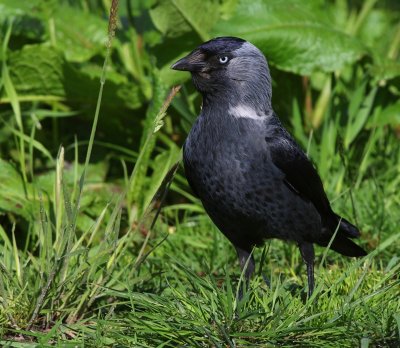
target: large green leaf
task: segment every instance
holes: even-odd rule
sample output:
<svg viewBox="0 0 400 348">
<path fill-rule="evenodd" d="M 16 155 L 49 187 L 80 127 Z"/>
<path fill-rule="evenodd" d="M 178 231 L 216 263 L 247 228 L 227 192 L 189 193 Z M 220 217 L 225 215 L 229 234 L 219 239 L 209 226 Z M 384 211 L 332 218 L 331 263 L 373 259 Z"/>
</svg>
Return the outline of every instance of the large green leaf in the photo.
<svg viewBox="0 0 400 348">
<path fill-rule="evenodd" d="M 63 96 L 65 95 L 63 83 L 63 70 L 64 60 L 59 52 L 48 46 L 40 45 L 25 45 L 21 50 L 9 53 L 8 64 L 12 81 L 19 95 L 40 95 Z"/>
<path fill-rule="evenodd" d="M 191 31 L 195 31 L 201 39 L 206 40 L 209 38 L 209 32 L 218 19 L 218 8 L 219 10 L 218 1 L 212 0 L 208 1 L 198 0 L 161 0 L 156 7 L 151 10 L 150 14 L 154 24 L 162 33 L 168 37 L 176 37 Z"/>
<path fill-rule="evenodd" d="M 70 6 L 59 6 L 54 13 L 56 44 L 57 48 L 61 49 L 65 54 L 68 61 L 82 62 L 86 61 L 95 55 L 100 54 L 105 52 L 105 44 L 107 36 L 107 28 L 108 26 L 106 18 L 102 19 L 92 14 Z"/>
<path fill-rule="evenodd" d="M 35 100 L 39 99 L 48 100 L 54 97 L 59 97 L 65 99 L 69 102 L 76 104 L 83 103 L 86 105 L 95 104 L 97 100 L 98 91 L 101 72 L 101 67 L 91 64 L 86 64 L 80 68 L 67 62 L 60 51 L 49 46 L 43 45 L 25 45 L 22 50 L 16 51 L 9 54 L 8 65 L 12 81 L 19 97 L 25 100 Z M 110 71 L 107 75 L 107 86 L 104 91 L 102 104 L 114 108 L 120 108 L 122 105 L 129 108 L 136 108 L 140 106 L 144 100 L 143 96 L 138 85 L 130 82 L 125 76 L 114 71 Z"/>
<path fill-rule="evenodd" d="M 266 1 L 258 0 L 254 1 L 248 0 L 241 0 L 234 15 L 226 21 L 219 22 L 213 30 L 214 36 L 223 36 L 228 35 L 241 37 L 251 42 L 257 46 L 264 52 L 270 63 L 281 69 L 301 74 L 308 75 L 317 70 L 329 72 L 340 69 L 346 64 L 354 62 L 362 56 L 365 50 L 360 41 L 335 28 L 329 21 L 324 13 L 319 7 L 319 2 L 311 2 L 307 4 L 294 0 L 283 1 L 273 0 Z"/>
<path fill-rule="evenodd" d="M 39 16 L 41 15 L 40 8 L 40 1 L 36 0 L 29 1 L 1 0 L 0 3 L 0 26 L 5 27 L 11 22 L 12 22 L 13 35 L 21 36 L 26 38 L 40 40 L 45 32 L 45 25 Z"/>
<path fill-rule="evenodd" d="M 13 25 L 13 35 L 38 42 L 42 42 L 46 39 L 50 41 L 59 49 L 63 51 L 68 61 L 81 62 L 87 61 L 94 56 L 105 52 L 105 44 L 107 36 L 107 19 L 100 17 L 76 7 L 61 5 L 55 0 L 50 1 L 44 0 L 20 1 L 22 0 L 2 0 L 0 3 L 0 25 L 4 25 L 12 21 Z"/>
</svg>

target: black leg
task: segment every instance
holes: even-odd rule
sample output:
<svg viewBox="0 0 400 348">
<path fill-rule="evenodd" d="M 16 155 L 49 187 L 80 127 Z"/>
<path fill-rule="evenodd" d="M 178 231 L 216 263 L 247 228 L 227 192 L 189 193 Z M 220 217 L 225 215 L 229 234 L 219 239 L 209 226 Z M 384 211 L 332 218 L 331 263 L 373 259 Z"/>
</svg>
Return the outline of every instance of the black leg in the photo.
<svg viewBox="0 0 400 348">
<path fill-rule="evenodd" d="M 244 278 L 245 278 L 244 282 L 243 287 L 240 287 L 239 294 L 239 299 L 242 299 L 243 295 L 243 288 L 244 286 L 248 287 L 250 282 L 250 279 L 255 269 L 255 262 L 253 256 L 249 251 L 242 249 L 238 247 L 235 247 L 236 249 L 242 271 L 244 270 Z"/>
<path fill-rule="evenodd" d="M 313 292 L 314 288 L 314 252 L 313 243 L 304 242 L 300 244 L 299 245 L 300 251 L 303 259 L 306 264 L 307 269 L 308 283 L 308 297 L 310 298 Z"/>
<path fill-rule="evenodd" d="M 266 277 L 265 273 L 260 274 L 262 275 L 264 281 L 268 288 L 271 288 L 271 283 L 267 276 Z"/>
</svg>

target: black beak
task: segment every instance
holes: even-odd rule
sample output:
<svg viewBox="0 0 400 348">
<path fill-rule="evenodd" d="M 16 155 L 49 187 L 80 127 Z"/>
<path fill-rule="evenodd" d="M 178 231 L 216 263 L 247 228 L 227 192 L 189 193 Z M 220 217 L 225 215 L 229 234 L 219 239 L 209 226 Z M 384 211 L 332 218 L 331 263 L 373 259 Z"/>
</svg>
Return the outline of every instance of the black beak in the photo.
<svg viewBox="0 0 400 348">
<path fill-rule="evenodd" d="M 196 72 L 204 71 L 203 70 L 205 67 L 205 60 L 204 62 L 205 55 L 198 50 L 195 50 L 185 57 L 179 60 L 171 66 L 171 69 L 183 71 Z"/>
</svg>

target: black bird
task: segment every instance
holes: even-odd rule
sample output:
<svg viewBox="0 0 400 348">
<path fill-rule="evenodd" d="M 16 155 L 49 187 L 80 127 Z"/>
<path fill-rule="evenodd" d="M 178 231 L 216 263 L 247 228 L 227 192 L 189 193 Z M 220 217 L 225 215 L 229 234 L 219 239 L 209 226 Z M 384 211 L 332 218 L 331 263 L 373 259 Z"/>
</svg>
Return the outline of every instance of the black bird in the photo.
<svg viewBox="0 0 400 348">
<path fill-rule="evenodd" d="M 256 267 L 251 252 L 253 247 L 262 245 L 265 239 L 274 238 L 296 242 L 307 267 L 308 283 L 308 295 L 311 296 L 314 286 L 314 252 L 313 243 L 326 247 L 337 230 L 337 234 L 330 248 L 346 256 L 363 256 L 367 253 L 350 239 L 361 236 L 358 228 L 333 212 L 326 195 L 319 175 L 305 153 L 282 125 L 271 105 L 272 88 L 268 63 L 260 50 L 245 40 L 233 37 L 219 37 L 204 43 L 173 65 L 172 69 L 190 71 L 195 88 L 203 95 L 202 109 L 184 144 L 183 157 L 186 177 L 195 194 L 200 198 L 207 213 L 218 228 L 234 244 L 242 268 L 248 281 Z"/>
</svg>

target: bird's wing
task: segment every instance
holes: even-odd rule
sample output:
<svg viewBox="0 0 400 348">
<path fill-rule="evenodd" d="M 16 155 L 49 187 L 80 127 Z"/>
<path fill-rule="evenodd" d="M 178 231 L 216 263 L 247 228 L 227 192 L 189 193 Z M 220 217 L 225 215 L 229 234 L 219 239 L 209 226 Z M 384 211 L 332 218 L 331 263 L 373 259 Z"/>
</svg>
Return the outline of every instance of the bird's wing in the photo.
<svg viewBox="0 0 400 348">
<path fill-rule="evenodd" d="M 314 166 L 300 147 L 288 133 L 281 127 L 278 132 L 282 134 L 273 140 L 266 139 L 269 146 L 272 162 L 283 172 L 285 176 L 284 180 L 290 189 L 305 199 L 311 202 L 319 213 L 323 223 L 328 229 L 329 234 L 321 237 L 317 244 L 327 246 L 331 237 L 338 227 L 338 232 L 331 246 L 332 249 L 344 255 L 351 256 L 364 256 L 367 252 L 347 238 L 355 238 L 360 236 L 360 232 L 357 227 L 334 213 L 324 190 L 322 182 Z"/>
<path fill-rule="evenodd" d="M 314 166 L 305 153 L 285 129 L 280 124 L 277 120 L 271 137 L 266 137 L 265 139 L 268 145 L 271 159 L 275 166 L 281 170 L 285 176 L 284 180 L 289 188 L 303 198 L 311 202 L 319 213 L 324 223 L 329 229 L 332 234 L 335 231 L 340 221 L 338 236 L 343 236 L 340 238 L 352 238 L 359 237 L 360 233 L 357 227 L 353 225 L 343 218 L 334 213 L 324 190 L 322 182 Z M 344 251 L 345 255 L 352 253 L 356 254 L 356 248 L 351 245 L 349 253 Z"/>
<path fill-rule="evenodd" d="M 328 199 L 324 190 L 322 182 L 314 166 L 300 147 L 288 133 L 279 124 L 278 129 L 273 138 L 266 137 L 272 161 L 285 175 L 285 183 L 294 191 L 303 198 L 308 200 L 312 203 L 323 218 L 330 216 L 333 212 Z"/>
</svg>

